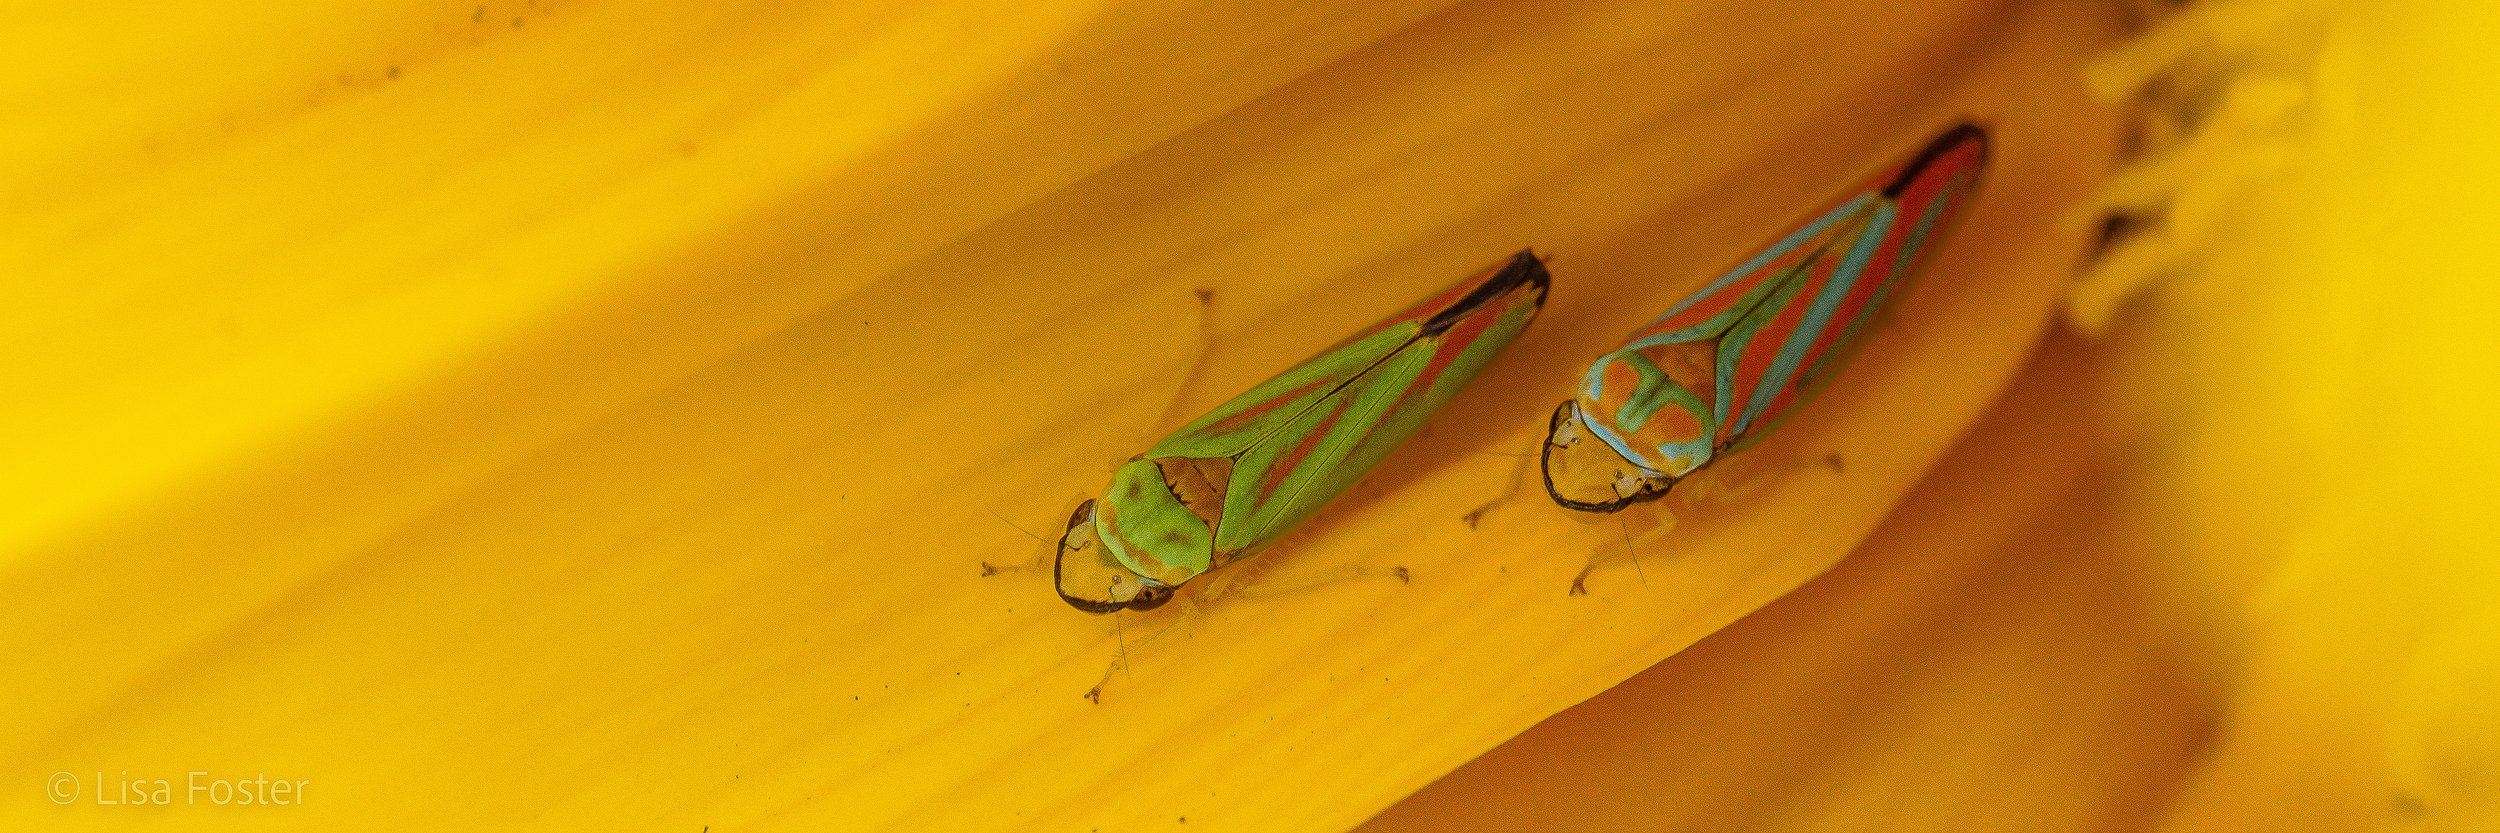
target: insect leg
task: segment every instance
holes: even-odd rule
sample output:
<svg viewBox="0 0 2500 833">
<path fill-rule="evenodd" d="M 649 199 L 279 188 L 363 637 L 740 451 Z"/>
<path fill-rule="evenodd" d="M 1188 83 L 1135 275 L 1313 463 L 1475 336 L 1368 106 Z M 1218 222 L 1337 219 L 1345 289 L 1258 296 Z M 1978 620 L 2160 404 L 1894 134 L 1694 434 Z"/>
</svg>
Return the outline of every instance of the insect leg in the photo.
<svg viewBox="0 0 2500 833">
<path fill-rule="evenodd" d="M 1215 354 L 1216 331 L 1213 320 L 1214 289 L 1200 288 L 1194 291 L 1198 302 L 1198 315 L 1199 345 L 1181 384 L 1176 388 L 1171 399 L 1155 424 L 1159 431 L 1183 424 L 1189 417 L 1188 407 L 1192 400 L 1190 393 L 1200 382 Z"/>
<path fill-rule="evenodd" d="M 1029 561 L 1018 563 L 996 563 L 986 560 L 980 561 L 980 576 L 990 577 L 1008 573 L 1018 573 L 1033 570 L 1041 570 L 1049 568 L 1055 555 L 1058 542 L 1034 533 L 993 510 L 985 510 L 1004 524 L 1040 543 L 1041 547 Z"/>
<path fill-rule="evenodd" d="M 1534 479 L 1532 472 L 1536 468 L 1537 454 L 1519 453 L 1517 463 L 1505 489 L 1501 494 L 1464 514 L 1461 519 L 1471 529 L 1475 529 L 1489 511 L 1513 501 L 1524 491 L 1527 483 Z"/>
<path fill-rule="evenodd" d="M 1199 598 L 1202 603 L 1212 603 L 1220 598 L 1233 597 L 1257 600 L 1268 600 L 1314 590 L 1348 581 L 1370 578 L 1396 579 L 1401 585 L 1411 583 L 1411 573 L 1403 566 L 1380 568 L 1348 563 L 1302 575 L 1253 581 L 1249 571 L 1238 569 L 1223 571 L 1211 577 Z"/>
<path fill-rule="evenodd" d="M 1100 679 L 1082 695 L 1090 701 L 1100 705 L 1102 693 L 1115 678 L 1125 678 L 1130 668 L 1132 655 L 1162 637 L 1178 629 L 1196 616 L 1198 602 L 1184 596 L 1176 600 L 1180 609 L 1168 623 L 1133 642 L 1126 639 L 1123 621 L 1131 617 L 1153 617 L 1161 614 L 1130 611 L 1115 611 L 1110 615 L 1119 651 Z"/>
<path fill-rule="evenodd" d="M 1600 547 L 1592 553 L 1581 571 L 1573 578 L 1568 595 L 1587 595 L 1589 591 L 1585 585 L 1586 579 L 1604 563 L 1616 557 L 1617 549 L 1610 544 Z M 1617 520 L 1621 531 L 1622 555 L 1630 559 L 1641 584 L 1646 587 L 1646 577 L 1634 542 L 1635 536 L 1629 527 L 1629 518 L 1618 515 Z M 1655 530 L 1671 530 L 1676 522 L 1675 515 L 1663 508 L 1658 508 L 1649 513 L 1657 519 L 1658 525 Z"/>
</svg>

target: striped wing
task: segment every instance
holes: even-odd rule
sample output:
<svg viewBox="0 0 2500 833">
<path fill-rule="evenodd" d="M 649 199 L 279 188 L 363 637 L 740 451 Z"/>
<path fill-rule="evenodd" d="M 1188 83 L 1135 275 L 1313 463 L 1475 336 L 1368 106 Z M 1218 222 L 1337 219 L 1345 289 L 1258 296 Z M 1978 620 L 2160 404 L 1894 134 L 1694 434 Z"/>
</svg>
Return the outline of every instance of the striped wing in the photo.
<svg viewBox="0 0 2500 833">
<path fill-rule="evenodd" d="M 1144 456 L 1148 459 L 1177 458 L 1228 463 L 1221 513 L 1214 537 L 1216 566 L 1266 546 L 1341 492 L 1412 434 L 1529 324 L 1541 306 L 1549 279 L 1533 253 L 1523 251 L 1512 259 L 1384 321 L 1257 386 L 1165 438 Z"/>
<path fill-rule="evenodd" d="M 1633 336 L 1626 350 L 1717 339 L 1714 407 L 1720 448 L 1731 447 L 1785 414 L 1835 366 L 1917 263 L 1927 244 L 1950 221 L 1975 188 L 1987 154 L 1984 132 L 1965 124 L 1939 136 L 1920 153 L 1721 278 Z"/>
</svg>

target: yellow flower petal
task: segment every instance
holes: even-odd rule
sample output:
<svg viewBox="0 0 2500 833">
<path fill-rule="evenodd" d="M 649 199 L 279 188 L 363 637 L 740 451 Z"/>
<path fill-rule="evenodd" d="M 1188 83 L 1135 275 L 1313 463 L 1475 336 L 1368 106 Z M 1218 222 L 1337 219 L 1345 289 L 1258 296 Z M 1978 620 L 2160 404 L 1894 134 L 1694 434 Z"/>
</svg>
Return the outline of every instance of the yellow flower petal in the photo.
<svg viewBox="0 0 2500 833">
<path fill-rule="evenodd" d="M 2205 831 L 2491 830 L 2500 820 L 2500 576 L 2499 449 L 2487 436 L 2500 414 L 2487 366 L 2500 349 L 2500 293 L 2483 252 L 2500 178 L 2489 140 L 2500 133 L 2493 54 L 2500 18 L 2491 8 L 2429 2 L 2333 5 L 2226 1 L 2198 5 L 2095 64 L 2103 92 L 2144 92 L 2146 157 L 2104 185 L 2094 207 L 2142 211 L 2149 219 L 2075 293 L 2073 321 L 2115 337 L 2091 348 L 2111 371 L 2079 375 L 2049 358 L 1979 436 L 1905 504 L 1885 532 L 1825 580 L 1516 739 L 1376 819 L 1374 829 L 1445 829 L 1457 823 L 1569 829 L 1861 829 L 2094 829 Z M 2104 449 L 2075 448 L 2092 427 L 2043 407 L 2044 394 L 2107 421 Z M 2039 493 L 2074 480 L 2072 453 L 2103 456 L 2052 506 Z M 1968 573 L 1956 584 L 1919 583 L 1939 570 Z M 2009 524 L 2034 531 L 2002 545 L 1993 538 Z"/>
<path fill-rule="evenodd" d="M 2098 179 L 2115 130 L 2071 80 L 2116 24 L 2091 3 L 1662 8 L 1628 1 L 1563 10 L 1527 3 L 1362 11 L 939 7 L 900 16 L 758 7 L 692 26 L 673 10 L 523 6 L 518 28 L 411 14 L 428 51 L 358 50 L 389 84 L 309 81 L 325 98 L 282 110 L 298 59 L 255 51 L 287 13 L 196 34 L 193 95 L 71 120 L 80 134 L 35 146 L 54 199 L 21 228 L 52 286 L 91 276 L 102 288 L 58 300 L 17 375 L 28 389 L 0 554 L 9 723 L 0 768 L 31 783 L 0 801 L 5 826 L 800 828 L 1344 828 L 1533 723 L 1722 627 L 1837 562 L 1979 413 L 2036 339 L 2085 240 L 2056 219 Z M 1468 528 L 1460 514 L 1498 494 L 1581 364 L 1815 202 L 1959 116 L 1993 121 L 1999 159 L 1956 242 L 1838 384 L 1770 442 L 1711 475 L 1725 498 L 1676 500 L 1677 527 L 1636 540 L 1644 562 L 1599 571 L 1593 598 L 1566 597 L 1568 578 L 1627 530 L 1568 518 L 1528 496 Z M 1542 323 L 1376 477 L 1267 558 L 1257 584 L 1284 589 L 1345 564 L 1409 567 L 1414 585 L 1356 581 L 1116 620 L 1072 613 L 1032 573 L 980 579 L 978 565 L 1023 560 L 1075 496 L 1182 413 L 1201 409 L 1449 279 L 1526 243 L 1555 254 L 1556 296 Z M 308 780 L 306 801 L 286 808 L 52 806 L 30 784 L 53 770 L 181 781 L 192 771 Z M 210 136 L 149 167 L 107 144 L 158 123 Z M 1133 661 L 1096 706 L 1079 697 L 1126 643 Z M 244 115 L 233 137 L 201 126 L 228 105 Z M 1203 355 L 1195 289 L 1213 290 Z M 95 76 L 135 77 L 104 57 Z"/>
<path fill-rule="evenodd" d="M 2339 4 L 2246 49 L 2251 72 L 2298 81 L 2308 102 L 2256 135 L 2292 149 L 2282 176 L 2246 193 L 2194 266 L 2148 305 L 2169 336 L 2142 349 L 2189 362 L 2143 360 L 2148 387 L 2197 418 L 2171 431 L 2141 496 L 2179 554 L 2157 588 L 2192 622 L 2220 624 L 2202 644 L 2230 698 L 2217 749 L 2174 806 L 2163 830 L 2486 830 L 2500 824 L 2500 732 L 2489 716 L 2500 697 L 2500 526 L 2500 447 L 2489 436 L 2500 415 L 2490 365 L 2500 349 L 2500 293 L 2483 242 L 2500 215 L 2491 198 L 2500 186 L 2490 138 L 2500 132 L 2500 70 L 2489 59 L 2500 44 L 2500 12 L 2482 3 L 2403 2 Z"/>
<path fill-rule="evenodd" d="M 9 440 L 11 506 L 0 539 L 13 553 L 301 425 L 386 397 L 530 333 L 571 325 L 614 337 L 618 318 L 669 316 L 668 339 L 653 352 L 572 350 L 663 378 L 747 340 L 1031 198 L 1264 88 L 1188 103 L 1125 143 L 1091 148 L 1091 159 L 1042 156 L 1040 169 L 995 165 L 1007 181 L 933 194 L 908 171 L 992 152 L 1035 122 L 957 114 L 988 96 L 1033 90 L 1079 99 L 1091 93 L 1032 72 L 1093 9 L 1071 3 L 1026 8 L 1024 19 L 983 20 L 960 8 L 787 19 L 774 10 L 690 21 L 607 7 L 556 10 L 435 8 L 345 22 L 286 8 L 176 32 L 129 31 L 121 20 L 68 17 L 35 41 L 72 49 L 18 56 L 53 83 L 11 97 L 38 131 L 11 131 L 16 179 L 36 198 L 9 227 L 11 250 L 37 254 L 17 277 L 52 290 L 9 306 L 9 333 L 49 349 L 13 353 L 12 379 L 27 381 Z M 969 200 L 960 212 L 857 212 L 812 231 L 835 238 L 813 256 L 852 267 L 713 315 L 687 321 L 679 305 L 737 301 L 699 278 L 730 266 L 761 280 L 798 263 L 740 264 L 733 249 L 677 264 L 688 249 L 751 247 L 772 237 L 745 227 L 905 196 Z M 977 151 L 906 141 L 917 131 L 991 133 Z M 312 52 L 269 48 L 268 32 L 302 30 L 321 46 Z M 758 49 L 762 28 L 811 48 Z M 143 53 L 152 38 L 183 38 L 186 49 Z M 985 25 L 1031 31 L 1018 38 L 992 38 Z M 567 387 L 646 389 L 648 381 Z M 1199 72 L 1166 83 L 1199 85 Z"/>
<path fill-rule="evenodd" d="M 2165 634 L 2142 613 L 2130 564 L 2107 557 L 2126 542 L 2113 539 L 2112 452 L 2128 443 L 2091 404 L 2124 379 L 2109 372 L 2104 351 L 2068 336 L 2053 343 L 1980 426 L 1856 553 L 1829 574 L 1615 688 L 1557 715 L 1394 806 L 1363 828 L 1369 831 L 1484 829 L 1525 830 L 2102 830 L 2139 828 L 2153 821 L 2207 740 L 2215 711 Z"/>
<path fill-rule="evenodd" d="M 89 710 L 324 573 L 351 562 L 570 432 L 748 344 L 1047 194 L 1420 18 L 1428 7 L 1182 10 L 1158 5 L 951 3 L 913 9 L 751 6 L 711 11 L 605 5 L 467 4 L 350 11 L 218 6 L 131 18 L 96 7 L 28 21 L 0 102 L 37 129 L 0 134 L 11 194 L 0 250 L 13 253 L 0 327 L 11 339 L 0 381 L 11 393 L 0 438 L 0 648 L 23 672 L 0 677 L 0 699 L 22 718 L 0 726 L 0 748 L 27 745 L 59 719 Z M 984 305 L 966 297 L 962 319 L 977 328 Z"/>
</svg>

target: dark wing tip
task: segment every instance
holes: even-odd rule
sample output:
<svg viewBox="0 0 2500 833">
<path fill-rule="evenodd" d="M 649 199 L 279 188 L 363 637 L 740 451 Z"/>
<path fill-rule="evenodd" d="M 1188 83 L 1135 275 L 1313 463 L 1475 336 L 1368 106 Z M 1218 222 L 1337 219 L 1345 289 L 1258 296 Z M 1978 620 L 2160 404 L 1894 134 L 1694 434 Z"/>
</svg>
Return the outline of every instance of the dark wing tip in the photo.
<svg viewBox="0 0 2500 833">
<path fill-rule="evenodd" d="M 1540 308 L 1550 285 L 1550 276 L 1541 259 L 1530 249 L 1522 249 L 1488 279 L 1460 300 L 1434 315 L 1423 325 L 1421 335 L 1428 337 L 1443 333 L 1482 307 L 1524 285 L 1535 286 L 1536 298 L 1532 303 Z"/>
<path fill-rule="evenodd" d="M 1523 281 L 1544 289 L 1550 286 L 1550 276 L 1541 257 L 1536 254 L 1532 248 L 1524 248 L 1513 256 L 1509 263 L 1504 267 L 1504 272 L 1518 271 Z"/>
<path fill-rule="evenodd" d="M 1897 197 L 1925 172 L 1930 165 L 1947 154 L 1967 144 L 1975 144 L 1981 164 L 1985 164 L 1991 156 L 1991 147 L 1987 131 L 1976 122 L 1964 121 L 1938 135 L 1921 150 L 1881 192 L 1885 198 Z"/>
</svg>

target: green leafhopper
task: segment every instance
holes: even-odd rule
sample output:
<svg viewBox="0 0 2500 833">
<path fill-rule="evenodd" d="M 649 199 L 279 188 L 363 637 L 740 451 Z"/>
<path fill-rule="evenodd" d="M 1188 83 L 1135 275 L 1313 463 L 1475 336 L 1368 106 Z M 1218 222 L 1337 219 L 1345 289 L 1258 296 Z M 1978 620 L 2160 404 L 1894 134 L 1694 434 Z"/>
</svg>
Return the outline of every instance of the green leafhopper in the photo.
<svg viewBox="0 0 2500 833">
<path fill-rule="evenodd" d="M 1352 484 L 1418 429 L 1534 320 L 1550 283 L 1542 263 L 1530 250 L 1521 253 L 1357 334 L 1217 407 L 1118 468 L 1100 498 L 1079 505 L 1058 544 L 1054 573 L 1059 594 L 1074 607 L 1096 613 L 1161 606 L 1181 584 L 1270 546 Z"/>
</svg>

